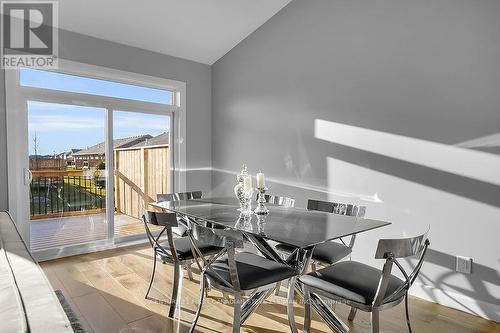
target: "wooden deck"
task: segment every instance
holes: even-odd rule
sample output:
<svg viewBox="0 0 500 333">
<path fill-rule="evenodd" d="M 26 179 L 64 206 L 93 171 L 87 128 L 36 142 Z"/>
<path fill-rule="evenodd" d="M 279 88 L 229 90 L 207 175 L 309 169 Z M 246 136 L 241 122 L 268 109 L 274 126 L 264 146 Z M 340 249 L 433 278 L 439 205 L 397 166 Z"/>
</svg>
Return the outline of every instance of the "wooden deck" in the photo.
<svg viewBox="0 0 500 333">
<path fill-rule="evenodd" d="M 52 218 L 48 219 L 32 220 L 30 225 L 31 243 L 31 250 L 36 251 L 50 248 L 54 248 L 85 243 L 102 240 L 105 240 L 107 236 L 107 226 L 104 213 L 96 214 Z M 144 234 L 144 226 L 141 220 L 125 215 L 115 215 L 115 237 L 120 237 L 140 234 Z"/>
<path fill-rule="evenodd" d="M 61 290 L 89 333 L 148 332 L 187 332 L 195 311 L 198 297 L 198 275 L 194 274 L 196 281 L 192 282 L 186 278 L 182 279 L 181 310 L 177 321 L 166 318 L 167 306 L 144 299 L 152 264 L 151 248 L 147 246 L 130 247 L 48 261 L 41 264 L 51 283 L 53 288 Z M 500 324 L 413 297 L 410 300 L 410 311 L 414 332 L 465 333 L 500 333 Z M 251 315 L 242 327 L 241 332 L 264 332 L 268 333 L 289 332 L 286 310 L 285 287 L 278 296 L 272 296 Z M 232 306 L 226 303 L 220 292 L 212 290 L 204 304 L 197 328 L 198 332 L 231 332 Z M 396 333 L 407 332 L 403 304 L 381 313 L 381 333 Z M 167 300 L 172 286 L 172 267 L 168 265 L 158 265 L 157 276 L 151 296 L 158 299 Z M 356 318 L 350 325 L 352 333 L 370 333 L 369 314 L 358 311 Z M 314 314 L 311 332 L 331 332 Z M 295 303 L 296 321 L 301 332 L 304 311 L 301 304 Z M 345 320 L 350 310 L 346 306 L 338 304 L 335 311 Z"/>
</svg>

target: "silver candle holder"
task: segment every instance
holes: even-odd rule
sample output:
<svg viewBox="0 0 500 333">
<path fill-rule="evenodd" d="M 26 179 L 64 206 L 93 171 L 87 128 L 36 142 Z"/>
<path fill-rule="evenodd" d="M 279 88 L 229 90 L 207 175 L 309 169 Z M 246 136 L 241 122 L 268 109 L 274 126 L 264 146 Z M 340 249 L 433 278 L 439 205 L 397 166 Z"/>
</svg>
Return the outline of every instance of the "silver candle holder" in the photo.
<svg viewBox="0 0 500 333">
<path fill-rule="evenodd" d="M 257 230 L 260 235 L 265 235 L 265 230 L 266 220 L 268 215 L 267 214 L 263 214 L 259 215 L 256 214 L 257 218 Z"/>
<path fill-rule="evenodd" d="M 265 193 L 267 190 L 267 188 L 263 187 L 265 188 L 257 188 L 258 194 L 258 202 L 257 206 L 254 211 L 255 214 L 260 215 L 267 215 L 269 212 L 265 204 L 266 204 Z"/>
<path fill-rule="evenodd" d="M 249 175 L 247 168 L 247 167 L 244 163 L 240 172 L 236 177 L 238 182 L 234 188 L 234 193 L 238 200 L 240 205 L 240 211 L 244 211 L 249 209 L 249 201 L 248 197 L 245 192 L 243 183 L 245 178 L 250 176 Z"/>
</svg>

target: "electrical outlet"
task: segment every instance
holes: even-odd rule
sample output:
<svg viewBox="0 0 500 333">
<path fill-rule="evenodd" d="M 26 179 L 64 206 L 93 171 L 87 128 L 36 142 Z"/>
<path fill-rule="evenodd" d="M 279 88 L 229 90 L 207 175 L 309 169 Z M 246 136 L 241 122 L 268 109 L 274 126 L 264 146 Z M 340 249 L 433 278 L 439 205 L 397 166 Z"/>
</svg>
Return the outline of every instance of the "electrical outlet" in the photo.
<svg viewBox="0 0 500 333">
<path fill-rule="evenodd" d="M 470 274 L 472 273 L 472 267 L 473 259 L 469 257 L 457 256 L 456 259 L 456 271 L 461 273 Z"/>
</svg>

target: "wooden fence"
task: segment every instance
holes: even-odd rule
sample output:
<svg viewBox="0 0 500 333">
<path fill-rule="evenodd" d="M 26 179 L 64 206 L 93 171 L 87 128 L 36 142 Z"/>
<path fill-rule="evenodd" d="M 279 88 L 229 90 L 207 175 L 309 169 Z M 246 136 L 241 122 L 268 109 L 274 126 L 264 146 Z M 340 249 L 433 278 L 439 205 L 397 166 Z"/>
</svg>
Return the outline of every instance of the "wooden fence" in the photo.
<svg viewBox="0 0 500 333">
<path fill-rule="evenodd" d="M 128 148 L 115 150 L 114 154 L 115 180 L 115 203 L 116 211 L 131 216 L 138 218 L 142 216 L 143 209 L 151 202 L 156 201 L 156 193 L 167 193 L 169 184 L 169 150 L 167 145 L 159 146 L 135 148 Z"/>
<path fill-rule="evenodd" d="M 116 212 L 134 217 L 141 218 L 144 208 L 151 202 L 156 201 L 156 193 L 168 193 L 170 179 L 169 164 L 169 149 L 168 145 L 118 149 L 114 151 L 115 183 L 114 187 L 115 195 L 115 208 Z M 30 187 L 30 197 L 31 219 L 40 219 L 65 216 L 82 215 L 103 212 L 105 208 L 105 187 L 97 187 L 95 179 L 95 171 L 89 170 L 85 171 L 79 170 L 35 170 L 33 174 L 33 181 Z"/>
</svg>

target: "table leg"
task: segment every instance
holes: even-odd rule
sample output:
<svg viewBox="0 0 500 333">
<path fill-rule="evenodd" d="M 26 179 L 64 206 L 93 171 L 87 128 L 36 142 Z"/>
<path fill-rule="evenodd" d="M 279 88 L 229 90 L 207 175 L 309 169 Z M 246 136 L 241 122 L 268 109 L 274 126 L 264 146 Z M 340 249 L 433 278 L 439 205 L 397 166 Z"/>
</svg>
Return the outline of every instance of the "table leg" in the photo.
<svg viewBox="0 0 500 333">
<path fill-rule="evenodd" d="M 245 234 L 246 238 L 268 259 L 276 261 L 282 263 L 286 263 L 276 251 L 272 248 L 267 241 L 262 238 L 249 234 Z"/>
<path fill-rule="evenodd" d="M 334 332 L 341 333 L 345 333 L 349 332 L 349 328 L 335 313 L 321 298 L 313 293 L 311 293 L 311 304 L 315 310 L 325 322 Z M 302 283 L 299 281 L 297 281 L 296 286 L 296 290 L 303 299 L 303 294 Z"/>
<path fill-rule="evenodd" d="M 288 264 L 296 268 L 302 274 L 306 273 L 312 254 L 312 249 L 300 249 L 290 255 L 285 262 L 264 239 L 247 234 L 247 238 L 269 259 Z M 312 306 L 325 322 L 334 332 L 341 333 L 347 333 L 349 330 L 348 326 L 344 323 L 339 318 L 326 303 L 317 296 L 311 293 Z M 241 310 L 241 323 L 243 324 L 248 317 L 252 314 L 256 307 L 271 295 L 275 288 L 270 288 L 272 289 L 256 291 L 243 303 Z M 296 283 L 296 290 L 303 298 L 302 284 L 298 280 Z"/>
<path fill-rule="evenodd" d="M 320 298 L 311 292 L 311 304 L 315 310 L 325 322 L 334 332 L 341 333 L 346 333 L 349 331 L 349 327 L 344 323 L 340 319 L 328 305 Z M 306 274 L 312 255 L 312 249 L 303 249 L 298 251 L 298 253 L 292 253 L 286 262 L 292 263 L 295 258 L 295 266 L 302 274 Z M 301 281 L 297 280 L 295 289 L 302 298 L 304 298 L 304 294 Z"/>
<path fill-rule="evenodd" d="M 271 288 L 266 290 L 260 290 L 253 292 L 249 298 L 243 303 L 241 311 L 241 323 L 243 323 L 256 308 L 260 304 L 272 294 L 275 288 Z M 267 241 L 259 237 L 249 234 L 245 234 L 248 240 L 267 258 L 281 263 L 287 264 L 289 263 L 285 262 L 267 242 Z"/>
<path fill-rule="evenodd" d="M 250 297 L 242 304 L 241 313 L 241 323 L 243 324 L 247 318 L 251 315 L 258 305 L 260 305 L 266 299 L 271 295 L 274 290 L 274 288 L 269 288 L 271 289 L 263 290 L 259 290 L 252 293 Z"/>
</svg>

